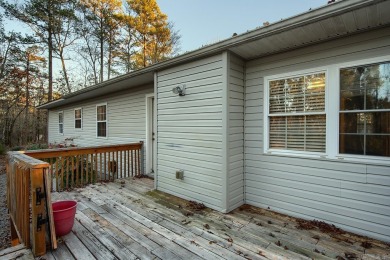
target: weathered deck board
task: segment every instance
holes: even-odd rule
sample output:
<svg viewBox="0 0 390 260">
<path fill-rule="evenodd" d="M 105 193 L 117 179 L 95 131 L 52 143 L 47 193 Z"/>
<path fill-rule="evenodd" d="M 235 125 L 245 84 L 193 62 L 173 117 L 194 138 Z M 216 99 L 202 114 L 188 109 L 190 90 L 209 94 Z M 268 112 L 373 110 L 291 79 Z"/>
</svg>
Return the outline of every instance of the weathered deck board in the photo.
<svg viewBox="0 0 390 260">
<path fill-rule="evenodd" d="M 16 246 L 7 248 L 1 251 L 0 252 L 0 260 L 16 259 L 27 260 L 33 260 L 34 258 L 32 253 L 31 250 L 27 249 L 24 244 L 21 244 Z"/>
<path fill-rule="evenodd" d="M 86 228 L 87 228 L 89 232 L 101 241 L 101 243 L 105 245 L 109 251 L 113 253 L 117 258 L 122 259 L 137 259 L 137 256 L 134 254 L 122 244 L 113 237 L 106 232 L 96 224 L 89 218 L 81 212 L 77 212 L 77 214 L 76 218 L 78 222 Z"/>
<path fill-rule="evenodd" d="M 80 231 L 75 228 L 74 227 L 73 232 L 72 232 L 68 234 L 63 237 L 63 240 L 67 247 L 71 252 L 73 256 L 77 259 L 95 259 L 93 255 L 89 249 L 84 245 L 84 241 L 80 241 L 76 235 L 74 234 Z"/>
<path fill-rule="evenodd" d="M 204 243 L 206 251 L 202 249 L 204 248 L 199 248 L 190 237 L 182 236 L 172 231 L 160 224 L 163 218 L 157 218 L 151 214 L 147 214 L 144 210 L 138 208 L 138 211 L 143 213 L 140 214 L 130 209 L 131 205 L 125 202 L 120 202 L 121 204 L 116 203 L 110 205 L 114 208 L 119 209 L 119 211 L 112 212 L 116 215 L 120 211 L 135 220 L 149 228 L 155 231 L 162 236 L 167 238 L 172 241 L 190 250 L 200 257 L 218 259 L 224 258 L 225 254 L 219 255 L 222 253 L 217 251 L 217 255 L 211 253 L 207 251 L 208 243 Z M 187 252 L 183 252 L 184 254 L 183 256 L 191 257 L 191 253 Z M 229 259 L 233 259 L 238 255 L 228 255 Z M 110 198 L 104 195 L 108 201 L 106 203 L 110 204 Z"/>
<path fill-rule="evenodd" d="M 148 195 L 145 194 L 153 188 L 153 181 L 148 179 L 126 179 L 125 182 L 105 183 L 93 185 L 70 192 L 54 193 L 53 200 L 60 199 L 74 199 L 79 202 L 76 220 L 72 233 L 64 237 L 57 250 L 48 253 L 46 259 L 209 259 L 333 259 L 339 256 L 346 258 L 345 253 L 353 253 L 361 259 L 390 259 L 390 246 L 372 239 L 373 248 L 365 249 L 359 244 L 366 239 L 353 237 L 348 237 L 349 241 L 345 243 L 345 237 L 336 238 L 316 230 L 297 230 L 294 218 L 251 207 L 240 210 L 236 210 L 229 214 L 224 214 L 208 209 L 197 212 L 186 207 L 186 201 L 161 192 L 153 192 Z M 318 235 L 319 239 L 312 238 Z"/>
<path fill-rule="evenodd" d="M 75 259 L 67 247 L 64 243 L 59 243 L 57 249 L 51 252 L 55 259 L 67 259 L 71 260 Z M 44 256 L 46 257 L 49 253 Z"/>
</svg>

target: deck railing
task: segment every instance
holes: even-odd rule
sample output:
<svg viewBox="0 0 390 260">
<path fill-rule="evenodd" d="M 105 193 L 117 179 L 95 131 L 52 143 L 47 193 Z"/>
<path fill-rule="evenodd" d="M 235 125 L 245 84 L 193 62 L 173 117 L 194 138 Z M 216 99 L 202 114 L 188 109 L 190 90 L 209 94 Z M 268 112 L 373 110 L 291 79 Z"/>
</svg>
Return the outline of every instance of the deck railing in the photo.
<svg viewBox="0 0 390 260">
<path fill-rule="evenodd" d="M 46 253 L 46 229 L 48 222 L 53 231 L 53 222 L 45 221 L 52 218 L 52 211 L 47 208 L 47 200 L 50 204 L 50 189 L 46 189 L 45 180 L 49 178 L 48 174 L 49 170 L 49 164 L 39 160 L 30 157 L 19 152 L 9 152 L 6 166 L 7 172 L 7 204 L 9 212 L 11 227 L 11 240 L 13 246 L 23 242 L 26 247 L 31 248 L 34 255 L 39 256 Z M 52 240 L 52 249 L 56 248 L 55 236 L 50 232 L 50 236 Z"/>
<path fill-rule="evenodd" d="M 38 256 L 46 254 L 46 230 L 48 230 L 52 249 L 57 248 L 51 204 L 51 190 L 62 191 L 82 186 L 99 181 L 112 181 L 116 179 L 143 175 L 143 142 L 139 143 L 96 147 L 78 148 L 69 148 L 16 152 L 9 152 L 6 166 L 7 170 L 7 201 L 10 217 L 12 246 L 23 242 L 27 248 L 32 248 L 33 255 Z"/>
<path fill-rule="evenodd" d="M 111 181 L 115 179 L 141 175 L 143 166 L 143 141 L 139 143 L 105 146 L 77 148 L 79 147 L 69 148 L 53 149 L 33 151 L 26 151 L 25 154 L 34 158 L 42 160 L 50 164 L 50 171 L 52 178 L 52 190 L 58 191 L 62 191 L 84 186 L 91 183 Z"/>
</svg>

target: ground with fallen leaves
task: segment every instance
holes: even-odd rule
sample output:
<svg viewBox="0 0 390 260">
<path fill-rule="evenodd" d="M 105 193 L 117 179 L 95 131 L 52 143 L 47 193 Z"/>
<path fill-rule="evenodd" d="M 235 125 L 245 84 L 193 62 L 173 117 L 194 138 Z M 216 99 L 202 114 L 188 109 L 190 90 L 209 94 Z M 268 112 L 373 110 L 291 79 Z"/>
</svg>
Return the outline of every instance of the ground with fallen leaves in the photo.
<svg viewBox="0 0 390 260">
<path fill-rule="evenodd" d="M 6 203 L 6 176 L 5 161 L 5 157 L 4 155 L 0 155 L 0 250 L 2 250 L 10 246 L 10 233 L 8 215 L 8 211 Z"/>
</svg>

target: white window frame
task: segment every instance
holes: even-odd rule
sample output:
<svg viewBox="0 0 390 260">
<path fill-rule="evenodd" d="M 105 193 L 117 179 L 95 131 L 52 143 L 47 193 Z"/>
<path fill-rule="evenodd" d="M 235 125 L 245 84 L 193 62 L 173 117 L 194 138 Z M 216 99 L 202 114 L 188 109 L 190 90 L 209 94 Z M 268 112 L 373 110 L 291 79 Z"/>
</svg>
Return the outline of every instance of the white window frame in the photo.
<svg viewBox="0 0 390 260">
<path fill-rule="evenodd" d="M 336 65 L 335 68 L 337 71 L 336 79 L 338 88 L 337 89 L 337 96 L 335 96 L 335 100 L 337 98 L 338 103 L 337 104 L 337 126 L 332 134 L 337 138 L 337 145 L 334 152 L 335 156 L 334 157 L 338 159 L 343 160 L 362 162 L 380 164 L 386 165 L 390 165 L 390 157 L 378 156 L 365 155 L 343 154 L 339 154 L 339 115 L 340 109 L 339 105 L 340 95 L 340 70 L 345 68 L 354 67 L 373 64 L 377 63 L 390 62 L 390 55 L 384 55 L 384 56 L 372 58 L 358 60 L 350 62 L 341 63 Z"/>
<path fill-rule="evenodd" d="M 340 70 L 346 68 L 385 62 L 390 62 L 390 55 L 383 55 L 385 56 L 363 59 L 317 67 L 316 68 L 294 71 L 286 73 L 264 76 L 263 97 L 263 118 L 264 122 L 263 135 L 263 153 L 269 155 L 282 155 L 294 157 L 312 158 L 336 160 L 340 160 L 361 163 L 368 163 L 386 165 L 390 165 L 390 158 L 382 156 L 356 155 L 350 154 L 339 154 L 339 128 L 340 100 Z M 269 149 L 269 121 L 268 117 L 269 109 L 269 81 L 297 76 L 304 74 L 321 73 L 325 72 L 326 74 L 325 78 L 326 82 L 325 91 L 325 103 L 326 125 L 326 146 L 325 153 L 321 153 L 298 151 Z"/>
<path fill-rule="evenodd" d="M 59 111 L 58 114 L 58 132 L 60 135 L 64 135 L 64 122 L 65 120 L 64 115 L 64 111 Z M 60 114 L 62 114 L 62 123 L 60 123 L 59 118 Z M 60 125 L 62 125 L 62 132 L 59 130 L 61 130 Z"/>
<path fill-rule="evenodd" d="M 95 122 L 96 130 L 96 138 L 108 139 L 108 107 L 107 103 L 99 103 L 101 104 L 96 104 L 95 111 L 95 118 L 96 124 Z M 97 118 L 97 108 L 100 106 L 106 106 L 106 120 L 102 121 L 98 121 Z M 106 122 L 106 136 L 98 136 L 98 122 Z"/>
<path fill-rule="evenodd" d="M 327 111 L 328 105 L 327 106 L 328 96 L 328 69 L 325 67 L 319 67 L 314 69 L 302 70 L 289 73 L 286 73 L 269 76 L 264 77 L 264 94 L 263 98 L 264 102 L 264 107 L 263 112 L 264 118 L 263 139 L 264 153 L 269 154 L 290 155 L 294 156 L 315 157 L 322 157 L 326 156 L 328 136 L 326 135 L 325 140 L 325 152 L 323 153 L 319 152 L 301 151 L 273 149 L 269 148 L 269 126 L 270 128 L 269 119 L 269 85 L 270 81 L 278 80 L 283 79 L 311 74 L 325 73 L 325 110 L 322 114 L 326 114 L 326 133 L 328 133 L 328 115 Z"/>
<path fill-rule="evenodd" d="M 75 108 L 74 111 L 74 128 L 77 132 L 77 130 L 82 130 L 83 128 L 83 110 L 80 106 L 79 108 Z M 80 115 L 81 115 L 80 119 L 76 119 L 76 114 L 75 116 L 76 110 L 80 110 Z M 76 128 L 76 120 L 80 120 L 80 128 Z"/>
</svg>

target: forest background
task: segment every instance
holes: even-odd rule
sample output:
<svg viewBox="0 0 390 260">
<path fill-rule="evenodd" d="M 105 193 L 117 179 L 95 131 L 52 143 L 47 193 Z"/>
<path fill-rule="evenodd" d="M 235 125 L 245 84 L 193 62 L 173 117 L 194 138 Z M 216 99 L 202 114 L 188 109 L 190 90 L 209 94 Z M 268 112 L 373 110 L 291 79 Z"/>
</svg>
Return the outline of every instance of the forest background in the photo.
<svg viewBox="0 0 390 260">
<path fill-rule="evenodd" d="M 33 0 L 15 1 L 0 0 L 0 153 L 7 147 L 19 147 L 31 144 L 46 143 L 47 129 L 47 112 L 35 107 L 64 95 L 117 76 L 136 70 L 177 55 L 180 49 L 180 36 L 166 15 L 162 13 L 155 0 Z M 27 33 L 6 30 L 3 23 L 9 19 L 20 22 Z M 39 148 L 30 145 L 29 149 Z"/>
</svg>

